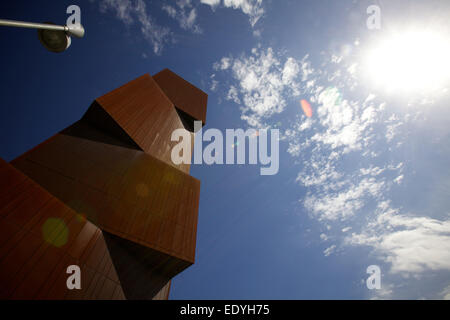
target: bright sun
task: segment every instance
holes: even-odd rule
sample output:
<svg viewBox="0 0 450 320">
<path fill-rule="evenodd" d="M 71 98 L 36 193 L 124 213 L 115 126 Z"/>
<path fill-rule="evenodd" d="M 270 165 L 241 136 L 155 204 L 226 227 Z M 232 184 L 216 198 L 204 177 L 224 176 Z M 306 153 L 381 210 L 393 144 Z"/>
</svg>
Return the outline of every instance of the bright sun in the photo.
<svg viewBox="0 0 450 320">
<path fill-rule="evenodd" d="M 372 48 L 366 57 L 366 68 L 368 75 L 375 85 L 383 88 L 391 92 L 409 93 L 416 92 L 423 93 L 441 89 L 447 84 L 450 79 L 450 40 L 437 32 L 427 31 L 411 30 L 400 33 L 392 34 L 387 38 L 381 41 Z"/>
</svg>

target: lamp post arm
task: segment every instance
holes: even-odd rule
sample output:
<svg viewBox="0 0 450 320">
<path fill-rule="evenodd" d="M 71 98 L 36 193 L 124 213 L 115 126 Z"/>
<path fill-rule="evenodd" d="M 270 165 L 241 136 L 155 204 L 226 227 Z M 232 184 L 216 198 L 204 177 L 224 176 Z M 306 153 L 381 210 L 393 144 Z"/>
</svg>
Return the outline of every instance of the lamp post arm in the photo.
<svg viewBox="0 0 450 320">
<path fill-rule="evenodd" d="M 63 26 L 47 24 L 39 23 L 33 23 L 20 21 L 8 20 L 0 19 L 0 26 L 20 27 L 23 28 L 43 29 L 48 30 L 67 31 L 70 29 L 66 26 Z"/>
</svg>

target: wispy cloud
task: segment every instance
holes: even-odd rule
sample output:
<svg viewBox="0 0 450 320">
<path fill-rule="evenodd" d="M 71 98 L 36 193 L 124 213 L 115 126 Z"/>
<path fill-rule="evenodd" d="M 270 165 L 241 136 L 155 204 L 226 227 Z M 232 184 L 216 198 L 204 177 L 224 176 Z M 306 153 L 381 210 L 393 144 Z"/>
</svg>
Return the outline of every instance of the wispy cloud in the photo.
<svg viewBox="0 0 450 320">
<path fill-rule="evenodd" d="M 174 34 L 169 27 L 158 24 L 153 16 L 148 13 L 147 5 L 144 0 L 90 0 L 90 2 L 94 2 L 98 1 L 101 13 L 112 13 L 127 26 L 137 25 L 145 39 L 147 39 L 152 46 L 153 52 L 158 55 L 161 54 L 165 46 L 174 41 Z M 159 9 L 166 13 L 169 17 L 177 21 L 181 29 L 197 34 L 204 33 L 198 22 L 198 6 L 203 5 L 209 5 L 215 12 L 217 7 L 239 10 L 249 17 L 250 23 L 253 28 L 265 12 L 263 5 L 262 0 L 223 0 L 222 2 L 219 0 L 176 0 L 176 1 L 164 3 Z M 255 35 L 261 35 L 261 29 L 254 30 Z"/>
<path fill-rule="evenodd" d="M 331 255 L 335 250 L 336 249 L 336 245 L 331 245 L 331 246 L 324 250 L 324 252 L 323 252 L 326 257 Z"/>
<path fill-rule="evenodd" d="M 313 193 L 309 193 L 304 200 L 304 206 L 320 219 L 318 220 L 335 220 L 339 219 L 344 220 L 354 215 L 358 210 L 362 208 L 369 197 L 376 199 L 380 197 L 384 188 L 384 181 L 378 181 L 374 178 L 364 178 L 357 185 L 353 185 L 339 192 L 330 192 L 317 196 Z"/>
<path fill-rule="evenodd" d="M 444 300 L 450 300 L 450 286 L 446 287 L 440 294 L 441 296 L 440 298 Z"/>
<path fill-rule="evenodd" d="M 223 0 L 222 3 L 223 7 L 227 8 L 231 8 L 236 10 L 240 10 L 249 17 L 249 20 L 252 27 L 254 27 L 264 14 L 265 10 L 263 6 L 263 0 Z M 201 3 L 208 5 L 214 10 L 220 5 L 221 1 L 219 0 L 201 0 Z"/>
<path fill-rule="evenodd" d="M 400 213 L 398 209 L 394 209 L 386 202 L 381 202 L 378 207 L 375 218 L 365 227 L 361 233 L 354 233 L 347 238 L 348 243 L 355 245 L 368 245 L 374 248 L 381 258 L 391 266 L 390 270 L 392 273 L 409 274 L 416 274 L 431 270 L 435 271 L 440 270 L 445 270 L 450 271 L 450 220 L 440 220 L 427 217 L 422 217 L 408 216 Z"/>
<path fill-rule="evenodd" d="M 208 5 L 212 7 L 214 9 L 220 4 L 221 0 L 200 0 L 201 3 L 204 4 Z"/>
<path fill-rule="evenodd" d="M 265 126 L 264 121 L 273 115 L 281 113 L 287 105 L 287 97 L 299 96 L 299 89 L 295 81 L 298 77 L 302 77 L 302 69 L 301 64 L 291 57 L 284 59 L 280 56 L 271 48 L 264 49 L 257 47 L 253 49 L 250 56 L 243 55 L 238 58 L 224 57 L 219 61 L 214 64 L 214 69 L 218 71 L 230 73 L 234 83 L 228 87 L 227 94 L 227 99 L 239 104 L 242 103 L 241 107 L 242 113 L 241 118 L 247 122 L 250 126 L 257 127 Z"/>
<path fill-rule="evenodd" d="M 145 39 L 147 39 L 152 46 L 154 54 L 161 54 L 162 51 L 166 43 L 170 42 L 171 37 L 171 33 L 169 28 L 161 26 L 155 22 L 154 18 L 147 13 L 146 3 L 142 0 L 100 0 L 100 11 L 106 13 L 111 11 L 114 12 L 117 18 L 127 25 L 138 24 L 141 32 Z"/>
<path fill-rule="evenodd" d="M 162 8 L 170 17 L 178 21 L 181 28 L 185 30 L 189 30 L 195 33 L 202 33 L 202 30 L 198 24 L 196 24 L 197 14 L 197 10 L 192 4 L 191 0 L 179 0 L 175 2 L 175 6 L 164 4 Z"/>
<path fill-rule="evenodd" d="M 130 24 L 134 21 L 132 16 L 135 10 L 134 5 L 131 0 L 102 0 L 100 3 L 100 11 L 104 13 L 110 10 L 115 11 L 117 17 L 126 24 Z M 95 0 L 91 0 L 92 3 Z"/>
</svg>

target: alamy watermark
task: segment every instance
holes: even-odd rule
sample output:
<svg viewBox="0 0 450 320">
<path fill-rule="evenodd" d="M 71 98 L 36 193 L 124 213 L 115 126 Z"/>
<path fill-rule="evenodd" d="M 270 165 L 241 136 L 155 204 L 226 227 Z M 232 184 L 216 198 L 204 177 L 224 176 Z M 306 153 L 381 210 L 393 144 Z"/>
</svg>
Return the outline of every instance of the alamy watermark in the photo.
<svg viewBox="0 0 450 320">
<path fill-rule="evenodd" d="M 377 290 L 381 289 L 381 270 L 379 266 L 375 265 L 372 265 L 366 268 L 368 269 L 366 270 L 367 274 L 370 274 L 366 281 L 366 285 L 369 290 L 377 289 Z"/>
<path fill-rule="evenodd" d="M 66 279 L 66 285 L 69 290 L 81 290 L 81 270 L 79 266 L 75 265 L 71 265 L 67 267 L 66 272 L 66 273 L 71 275 Z"/>
<path fill-rule="evenodd" d="M 81 25 L 81 10 L 79 6 L 75 5 L 69 5 L 71 6 L 67 7 L 66 13 L 71 15 L 67 18 L 66 25 L 69 26 L 76 26 Z"/>
<path fill-rule="evenodd" d="M 279 167 L 279 129 L 261 130 L 249 129 L 245 131 L 242 129 L 226 129 L 225 136 L 225 140 L 223 133 L 217 129 L 208 129 L 203 132 L 201 121 L 195 121 L 194 126 L 195 137 L 194 152 L 194 164 L 205 164 L 210 165 L 215 164 L 220 165 L 224 164 L 231 165 L 236 164 L 241 165 L 246 163 L 247 157 L 249 165 L 257 165 L 259 160 L 261 175 L 274 175 L 278 173 Z M 178 143 L 173 147 L 171 155 L 172 162 L 177 165 L 184 164 L 191 164 L 192 154 L 192 141 L 190 132 L 183 129 L 177 129 L 172 133 L 171 140 Z M 203 142 L 210 142 L 208 145 L 204 146 Z M 246 153 L 248 140 L 248 158 Z M 269 133 L 270 135 L 270 153 L 269 150 Z M 235 154 L 237 158 L 235 162 Z"/>
<path fill-rule="evenodd" d="M 369 16 L 366 22 L 367 28 L 370 30 L 380 30 L 381 28 L 381 8 L 376 5 L 372 5 L 367 8 L 367 11 L 366 11 Z"/>
</svg>

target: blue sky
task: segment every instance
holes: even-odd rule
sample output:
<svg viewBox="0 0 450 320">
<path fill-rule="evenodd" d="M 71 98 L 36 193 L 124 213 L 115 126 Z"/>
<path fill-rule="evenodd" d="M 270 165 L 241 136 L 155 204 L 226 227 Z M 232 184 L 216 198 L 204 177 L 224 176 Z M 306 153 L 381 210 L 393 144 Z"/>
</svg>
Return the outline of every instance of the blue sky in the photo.
<svg viewBox="0 0 450 320">
<path fill-rule="evenodd" d="M 238 0 L 145 1 L 139 0 L 47 1 L 17 1 L 0 3 L 1 18 L 65 23 L 67 7 L 72 4 L 80 5 L 86 35 L 85 39 L 73 39 L 71 49 L 61 54 L 51 54 L 40 47 L 35 31 L 1 28 L 2 58 L 0 125 L 1 157 L 9 161 L 79 119 L 95 98 L 145 73 L 153 74 L 168 67 L 209 94 L 206 128 L 278 128 L 281 134 L 279 174 L 272 176 L 259 176 L 259 166 L 193 165 L 190 173 L 202 181 L 197 244 L 196 264 L 175 278 L 171 293 L 172 299 L 450 299 L 450 158 L 449 61 L 450 3 L 446 1 L 386 1 L 316 0 L 294 1 Z M 380 265 L 382 273 L 381 290 L 368 290 L 365 283 L 367 266 Z M 376 4 L 381 10 L 381 29 L 371 30 L 367 27 L 367 7 Z M 301 99 L 309 100 L 314 115 L 309 118 L 304 115 L 299 103 Z"/>
</svg>

